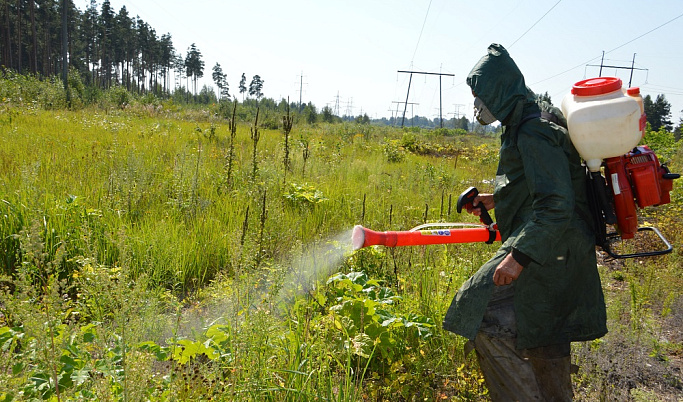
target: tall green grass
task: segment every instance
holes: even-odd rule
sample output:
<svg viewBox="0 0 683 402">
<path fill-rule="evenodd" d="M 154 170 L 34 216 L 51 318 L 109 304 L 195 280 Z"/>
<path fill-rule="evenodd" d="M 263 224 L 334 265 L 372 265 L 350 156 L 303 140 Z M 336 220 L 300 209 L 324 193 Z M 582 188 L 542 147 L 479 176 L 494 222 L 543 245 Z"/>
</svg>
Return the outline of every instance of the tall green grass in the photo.
<svg viewBox="0 0 683 402">
<path fill-rule="evenodd" d="M 231 180 L 227 180 L 230 132 L 227 123 L 218 119 L 180 120 L 165 114 L 148 116 L 117 111 L 88 110 L 47 112 L 37 109 L 14 109 L 1 120 L 2 202 L 3 275 L 12 283 L 23 277 L 27 284 L 54 283 L 55 292 L 70 295 L 72 316 L 57 321 L 63 330 L 77 334 L 82 323 L 98 322 L 90 341 L 106 344 L 114 339 L 120 350 L 106 363 L 124 370 L 143 370 L 149 357 L 134 347 L 145 340 L 171 348 L 183 339 L 200 339 L 213 320 L 226 321 L 234 333 L 233 357 L 222 366 L 201 367 L 201 376 L 216 377 L 225 370 L 235 373 L 228 382 L 234 399 L 273 400 L 310 399 L 355 400 L 362 399 L 364 374 L 360 370 L 372 360 L 344 347 L 344 336 L 329 326 L 325 289 L 315 282 L 335 271 L 349 268 L 334 248 L 349 250 L 348 238 L 336 238 L 359 223 L 381 230 L 407 229 L 427 221 L 461 218 L 440 208 L 444 194 L 453 195 L 477 180 L 453 169 L 452 160 L 405 153 L 403 163 L 389 162 L 382 149 L 390 141 L 403 141 L 403 131 L 350 125 L 293 128 L 290 138 L 290 171 L 285 175 L 283 133 L 262 128 L 256 151 L 258 166 L 255 177 L 250 121 L 238 125 L 234 143 L 234 164 Z M 407 296 L 404 310 L 430 314 L 440 311 L 449 300 L 442 290 L 436 299 L 434 286 L 446 275 L 453 282 L 452 269 L 419 268 L 421 280 L 414 284 L 406 262 L 413 260 L 418 266 L 444 262 L 445 248 L 376 254 L 360 251 L 355 268 L 384 279 L 405 296 L 422 286 L 421 300 L 415 307 Z M 112 378 L 121 398 L 134 394 L 195 396 L 188 387 L 176 389 L 186 378 L 179 374 L 168 383 L 152 376 L 145 382 L 133 384 L 121 377 Z M 105 392 L 92 382 L 86 386 L 64 383 L 62 388 L 83 396 Z M 29 362 L 34 369 L 53 366 L 54 377 L 74 376 L 53 356 L 51 363 Z M 26 244 L 35 244 L 51 268 L 27 260 Z M 7 324 L 19 325 L 41 309 L 14 314 L 8 306 Z M 37 337 L 41 328 L 20 326 L 15 335 L 28 338 Z M 172 324 L 176 297 L 187 300 L 176 325 Z M 20 305 L 20 294 L 8 292 L 6 306 Z M 170 360 L 181 372 L 188 370 L 182 357 Z M 420 387 L 413 378 L 404 388 L 407 394 Z M 460 274 L 447 289 L 450 294 L 464 277 Z M 305 330 L 295 317 L 303 314 L 309 322 Z M 321 274 L 288 284 L 295 276 Z M 203 390 L 209 394 L 216 392 L 217 382 Z M 391 394 L 378 385 L 375 394 Z M 164 314 L 167 318 L 159 321 L 150 314 Z M 56 396 L 59 385 L 46 387 Z M 85 362 L 93 356 L 77 356 Z M 93 365 L 87 373 L 99 372 Z M 202 314 L 191 311 L 195 304 Z M 135 334 L 124 329 L 138 328 Z"/>
<path fill-rule="evenodd" d="M 464 356 L 464 339 L 443 331 L 439 325 L 455 291 L 493 252 L 493 246 L 471 244 L 389 249 L 373 247 L 350 253 L 349 230 L 357 223 L 376 230 L 406 230 L 426 222 L 475 222 L 476 218 L 455 213 L 456 196 L 470 185 L 491 192 L 497 153 L 496 140 L 468 135 L 446 136 L 422 131 L 352 124 L 296 125 L 289 134 L 286 148 L 283 131 L 262 128 L 254 155 L 251 112 L 241 110 L 237 115 L 251 116 L 237 124 L 230 165 L 231 135 L 227 121 L 207 113 L 176 108 L 51 110 L 4 102 L 0 119 L 0 325 L 0 400 L 44 399 L 133 400 L 394 400 L 484 400 L 487 392 L 473 356 Z M 681 213 L 679 186 L 664 214 L 653 212 L 646 218 L 658 221 L 677 249 L 674 255 L 602 269 L 610 308 L 610 330 L 622 335 L 590 344 L 577 357 L 590 371 L 582 371 L 576 383 L 586 400 L 617 395 L 613 389 L 599 386 L 610 378 L 600 371 L 606 364 L 592 355 L 609 356 L 625 339 L 646 346 L 659 361 L 681 349 L 680 343 L 662 341 L 680 298 L 680 236 L 673 227 Z M 357 288 L 344 281 L 325 282 L 335 272 L 362 272 L 371 280 Z M 429 336 L 418 337 L 411 330 L 428 322 Z M 625 279 L 631 284 L 617 289 Z"/>
<path fill-rule="evenodd" d="M 450 166 L 449 159 L 410 156 L 402 163 L 389 163 L 382 157 L 380 143 L 400 134 L 387 132 L 370 139 L 358 134 L 345 139 L 337 135 L 309 129 L 293 130 L 292 172 L 284 182 L 282 132 L 264 129 L 256 154 L 260 167 L 254 179 L 248 124 L 238 127 L 235 146 L 236 168 L 232 182 L 227 182 L 228 128 L 223 122 L 195 122 L 163 118 L 137 118 L 121 113 L 24 111 L 2 124 L 3 198 L 7 236 L 24 224 L 40 220 L 49 236 L 47 248 L 68 247 L 68 258 L 80 255 L 95 255 L 102 264 L 115 265 L 125 247 L 133 273 L 147 273 L 159 286 L 187 289 L 204 284 L 218 273 L 235 269 L 232 258 L 238 248 L 253 247 L 256 235 L 262 232 L 266 238 L 261 253 L 271 259 L 278 259 L 298 243 L 306 243 L 351 227 L 363 217 L 367 225 L 387 230 L 390 209 L 393 226 L 407 228 L 423 222 L 426 209 L 429 221 L 448 218 L 440 208 L 442 194 L 452 195 L 475 179 L 462 176 Z M 286 197 L 298 185 L 322 192 L 325 202 L 300 202 Z M 308 143 L 308 170 L 303 170 L 303 148 L 297 149 L 296 141 Z M 245 219 L 248 223 L 247 243 L 238 245 Z M 267 219 L 261 223 L 258 211 L 263 210 L 262 194 L 266 195 Z M 15 268 L 7 262 L 2 271 L 8 275 Z M 365 216 L 361 217 L 362 199 L 367 199 Z M 247 261 L 257 250 L 242 253 Z"/>
</svg>

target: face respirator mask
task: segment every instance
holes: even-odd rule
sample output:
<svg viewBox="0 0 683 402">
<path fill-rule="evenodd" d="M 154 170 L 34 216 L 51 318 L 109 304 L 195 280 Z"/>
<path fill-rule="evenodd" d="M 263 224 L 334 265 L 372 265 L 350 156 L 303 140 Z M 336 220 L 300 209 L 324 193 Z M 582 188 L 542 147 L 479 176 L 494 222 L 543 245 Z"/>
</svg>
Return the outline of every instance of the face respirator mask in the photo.
<svg viewBox="0 0 683 402">
<path fill-rule="evenodd" d="M 479 97 L 475 97 L 474 101 L 475 117 L 481 125 L 488 125 L 496 121 L 497 119 L 488 109 L 481 100 Z"/>
</svg>

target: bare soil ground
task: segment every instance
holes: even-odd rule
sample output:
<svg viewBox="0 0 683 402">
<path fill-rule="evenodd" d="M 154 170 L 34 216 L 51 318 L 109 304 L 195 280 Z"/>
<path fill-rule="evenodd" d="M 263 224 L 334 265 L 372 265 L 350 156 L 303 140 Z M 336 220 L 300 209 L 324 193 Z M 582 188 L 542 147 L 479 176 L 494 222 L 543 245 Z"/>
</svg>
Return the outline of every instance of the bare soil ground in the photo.
<svg viewBox="0 0 683 402">
<path fill-rule="evenodd" d="M 599 341 L 576 345 L 573 358 L 580 367 L 576 379 L 575 397 L 578 401 L 683 401 L 683 297 L 679 296 L 671 302 L 670 308 L 665 309 L 660 301 L 653 301 L 648 307 L 647 316 L 634 317 L 631 302 L 632 293 L 629 283 L 619 274 L 626 269 L 624 260 L 615 260 L 603 253 L 599 253 L 598 263 L 606 267 L 607 274 L 605 286 L 605 292 L 609 309 L 609 303 L 622 303 L 621 314 L 618 318 L 611 317 L 608 322 L 609 333 Z"/>
</svg>

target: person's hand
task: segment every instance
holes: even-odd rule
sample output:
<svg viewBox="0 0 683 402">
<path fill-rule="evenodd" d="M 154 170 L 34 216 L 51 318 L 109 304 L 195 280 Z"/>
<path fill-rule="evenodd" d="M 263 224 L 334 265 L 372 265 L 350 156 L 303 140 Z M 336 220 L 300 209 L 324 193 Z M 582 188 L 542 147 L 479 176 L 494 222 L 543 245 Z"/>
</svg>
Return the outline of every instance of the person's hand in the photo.
<svg viewBox="0 0 683 402">
<path fill-rule="evenodd" d="M 504 259 L 496 268 L 493 275 L 493 280 L 495 285 L 498 286 L 508 285 L 518 278 L 523 268 L 524 267 L 520 264 L 513 258 L 511 252 Z"/>
<path fill-rule="evenodd" d="M 487 211 L 492 209 L 496 206 L 493 198 L 493 194 L 479 194 L 473 199 L 472 204 L 466 205 L 467 212 L 471 213 L 476 216 L 480 216 L 481 212 L 480 208 L 476 207 L 481 203 L 483 204 Z"/>
</svg>

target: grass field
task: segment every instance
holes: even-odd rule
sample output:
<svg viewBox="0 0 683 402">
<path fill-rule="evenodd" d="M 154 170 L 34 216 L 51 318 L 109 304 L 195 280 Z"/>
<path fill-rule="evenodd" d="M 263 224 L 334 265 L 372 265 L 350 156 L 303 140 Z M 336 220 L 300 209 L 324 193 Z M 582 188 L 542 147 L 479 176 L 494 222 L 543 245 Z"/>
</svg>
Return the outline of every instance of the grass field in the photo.
<svg viewBox="0 0 683 402">
<path fill-rule="evenodd" d="M 0 401 L 19 400 L 363 400 L 486 400 L 487 393 L 475 359 L 463 353 L 464 339 L 441 330 L 440 322 L 457 288 L 492 254 L 496 247 L 479 244 L 351 250 L 350 231 L 357 223 L 376 230 L 406 230 L 426 222 L 474 222 L 474 217 L 455 213 L 455 197 L 470 185 L 489 192 L 497 158 L 497 138 L 343 123 L 310 125 L 295 123 L 286 143 L 283 131 L 254 126 L 254 116 L 236 123 L 234 137 L 227 121 L 208 111 L 165 107 L 93 108 L 79 110 L 53 109 L 5 101 L 0 106 L 0 270 Z M 574 345 L 574 360 L 581 368 L 574 377 L 575 395 L 579 400 L 679 400 L 683 395 L 681 355 L 683 351 L 680 218 L 683 193 L 676 183 L 672 204 L 643 212 L 644 221 L 658 225 L 676 249 L 668 256 L 623 262 L 602 260 L 600 269 L 608 302 L 609 334 L 598 341 Z M 681 144 L 669 148 L 672 171 L 681 171 Z M 263 120 L 281 121 L 282 116 L 272 114 Z"/>
</svg>

